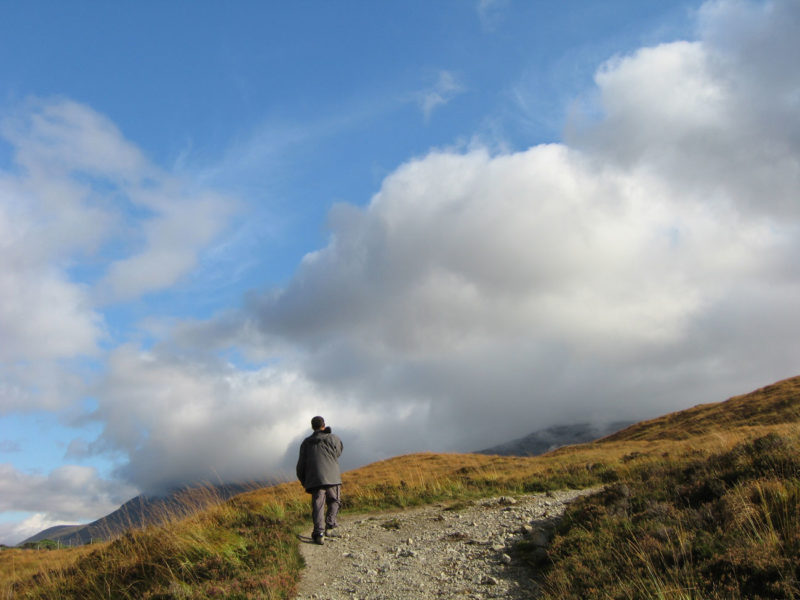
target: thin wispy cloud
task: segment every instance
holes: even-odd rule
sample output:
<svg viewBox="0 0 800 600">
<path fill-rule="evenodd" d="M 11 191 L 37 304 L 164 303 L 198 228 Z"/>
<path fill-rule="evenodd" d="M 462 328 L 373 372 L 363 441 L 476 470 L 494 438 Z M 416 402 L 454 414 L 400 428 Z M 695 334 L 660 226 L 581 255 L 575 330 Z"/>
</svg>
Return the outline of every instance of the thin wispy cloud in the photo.
<svg viewBox="0 0 800 600">
<path fill-rule="evenodd" d="M 467 90 L 458 80 L 454 74 L 445 70 L 441 70 L 438 74 L 437 80 L 431 88 L 422 91 L 418 93 L 418 103 L 426 121 L 428 121 L 435 110 L 447 104 L 460 94 Z"/>
<path fill-rule="evenodd" d="M 482 26 L 486 30 L 493 33 L 504 17 L 504 11 L 508 5 L 508 0 L 478 0 L 476 10 Z"/>
</svg>

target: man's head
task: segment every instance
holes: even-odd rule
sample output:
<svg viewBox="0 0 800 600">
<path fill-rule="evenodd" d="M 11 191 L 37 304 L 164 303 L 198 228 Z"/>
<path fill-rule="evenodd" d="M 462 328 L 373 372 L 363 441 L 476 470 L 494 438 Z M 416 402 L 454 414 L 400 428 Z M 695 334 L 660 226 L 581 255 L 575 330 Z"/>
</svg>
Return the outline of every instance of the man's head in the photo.
<svg viewBox="0 0 800 600">
<path fill-rule="evenodd" d="M 325 428 L 325 422 L 322 416 L 316 416 L 311 419 L 311 426 L 314 431 L 321 430 Z"/>
</svg>

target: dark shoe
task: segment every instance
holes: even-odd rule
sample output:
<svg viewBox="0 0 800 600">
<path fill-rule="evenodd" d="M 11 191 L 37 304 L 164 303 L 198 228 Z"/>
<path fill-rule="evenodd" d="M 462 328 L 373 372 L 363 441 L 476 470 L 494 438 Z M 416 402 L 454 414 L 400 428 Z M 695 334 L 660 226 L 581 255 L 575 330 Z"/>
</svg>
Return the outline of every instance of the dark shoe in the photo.
<svg viewBox="0 0 800 600">
<path fill-rule="evenodd" d="M 323 537 L 322 535 L 312 535 L 312 542 L 318 545 L 322 545 L 324 544 Z"/>
</svg>

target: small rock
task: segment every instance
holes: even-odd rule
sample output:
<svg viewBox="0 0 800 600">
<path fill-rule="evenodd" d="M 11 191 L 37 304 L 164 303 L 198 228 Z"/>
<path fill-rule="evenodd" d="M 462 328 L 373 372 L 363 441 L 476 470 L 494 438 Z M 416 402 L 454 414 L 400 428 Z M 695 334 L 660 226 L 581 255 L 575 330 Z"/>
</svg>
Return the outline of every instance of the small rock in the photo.
<svg viewBox="0 0 800 600">
<path fill-rule="evenodd" d="M 504 506 L 508 506 L 517 504 L 517 500 L 512 497 L 507 496 L 503 496 L 498 499 L 497 503 Z"/>
<path fill-rule="evenodd" d="M 481 584 L 486 585 L 495 585 L 498 583 L 497 579 L 489 575 L 484 575 L 481 580 Z"/>
<path fill-rule="evenodd" d="M 512 560 L 510 556 L 508 554 L 504 553 L 502 553 L 500 558 L 500 562 L 507 565 L 511 564 Z"/>
</svg>

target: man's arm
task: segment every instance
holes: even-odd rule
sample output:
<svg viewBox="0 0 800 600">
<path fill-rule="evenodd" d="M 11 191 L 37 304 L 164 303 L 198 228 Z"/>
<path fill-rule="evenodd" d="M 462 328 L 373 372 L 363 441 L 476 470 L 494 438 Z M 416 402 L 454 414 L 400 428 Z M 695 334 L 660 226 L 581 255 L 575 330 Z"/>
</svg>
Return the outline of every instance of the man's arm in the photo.
<svg viewBox="0 0 800 600">
<path fill-rule="evenodd" d="M 296 467 L 296 473 L 298 480 L 302 483 L 304 483 L 305 467 L 306 460 L 305 459 L 306 446 L 305 443 L 302 443 L 300 449 L 298 461 Z"/>
</svg>

